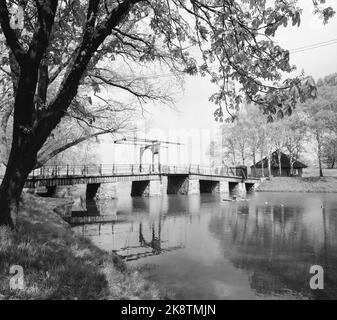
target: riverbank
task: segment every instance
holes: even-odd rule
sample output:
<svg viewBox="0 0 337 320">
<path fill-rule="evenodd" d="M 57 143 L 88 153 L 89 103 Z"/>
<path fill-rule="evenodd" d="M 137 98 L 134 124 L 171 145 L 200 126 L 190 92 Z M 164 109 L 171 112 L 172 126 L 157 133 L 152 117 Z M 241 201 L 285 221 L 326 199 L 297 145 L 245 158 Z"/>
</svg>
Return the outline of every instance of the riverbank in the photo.
<svg viewBox="0 0 337 320">
<path fill-rule="evenodd" d="M 269 180 L 266 180 L 259 185 L 256 191 L 261 192 L 301 192 L 330 193 L 337 193 L 337 177 L 301 177 L 275 177 Z"/>
<path fill-rule="evenodd" d="M 64 200 L 40 198 L 25 193 L 17 223 L 17 231 L 11 232 L 6 228 L 0 227 L 0 299 L 148 299 L 157 299 L 161 298 L 159 291 L 154 285 L 145 280 L 137 270 L 129 269 L 119 256 L 113 253 L 108 253 L 99 249 L 88 240 L 73 233 L 69 225 L 54 211 L 59 209 L 65 204 Z M 11 265 L 19 265 L 23 267 L 25 284 L 24 290 L 10 290 L 10 277 L 9 270 Z"/>
</svg>

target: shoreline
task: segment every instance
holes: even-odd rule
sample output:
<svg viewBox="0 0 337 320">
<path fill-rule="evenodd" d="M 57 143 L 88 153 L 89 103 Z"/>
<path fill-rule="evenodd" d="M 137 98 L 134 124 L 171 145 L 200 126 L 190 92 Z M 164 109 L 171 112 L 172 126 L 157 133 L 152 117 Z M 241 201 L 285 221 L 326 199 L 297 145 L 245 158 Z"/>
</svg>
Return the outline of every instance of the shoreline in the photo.
<svg viewBox="0 0 337 320">
<path fill-rule="evenodd" d="M 105 300 L 134 299 L 139 300 L 143 299 L 152 300 L 163 299 L 164 297 L 156 286 L 145 279 L 137 269 L 127 266 L 120 256 L 113 252 L 107 252 L 100 249 L 88 239 L 77 235 L 73 232 L 70 225 L 61 218 L 62 207 L 68 206 L 70 200 L 64 199 L 54 199 L 38 197 L 27 194 L 23 194 L 19 215 L 17 221 L 17 231 L 12 232 L 6 227 L 0 227 L 0 300 L 6 299 L 44 300 L 42 299 L 83 300 L 92 299 Z M 24 273 L 24 290 L 10 290 L 10 277 L 9 270 L 12 265 L 22 266 Z"/>
<path fill-rule="evenodd" d="M 317 193 L 328 194 L 332 194 L 337 193 L 337 191 L 319 191 L 315 190 L 311 191 L 301 190 L 255 190 L 255 192 L 262 193 L 262 192 L 271 193 L 305 193 Z"/>
<path fill-rule="evenodd" d="M 255 192 L 283 192 L 312 193 L 337 193 L 337 177 L 274 177 L 269 180 L 264 181 L 256 188 Z"/>
</svg>

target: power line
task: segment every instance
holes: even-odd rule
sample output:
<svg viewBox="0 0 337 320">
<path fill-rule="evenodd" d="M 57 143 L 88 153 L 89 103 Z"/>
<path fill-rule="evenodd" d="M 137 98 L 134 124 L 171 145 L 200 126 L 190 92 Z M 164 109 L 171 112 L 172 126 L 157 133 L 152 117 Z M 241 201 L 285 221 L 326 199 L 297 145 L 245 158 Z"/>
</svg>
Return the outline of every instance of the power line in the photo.
<svg viewBox="0 0 337 320">
<path fill-rule="evenodd" d="M 326 41 L 312 44 L 304 46 L 291 49 L 290 51 L 295 51 L 308 48 L 314 46 L 316 46 L 326 44 L 333 42 L 336 42 L 337 40 L 337 38 L 333 39 Z"/>
<path fill-rule="evenodd" d="M 337 41 L 333 42 L 320 45 L 309 47 L 305 49 L 291 51 L 289 52 L 293 54 L 307 51 L 319 48 L 333 45 L 337 44 Z"/>
</svg>

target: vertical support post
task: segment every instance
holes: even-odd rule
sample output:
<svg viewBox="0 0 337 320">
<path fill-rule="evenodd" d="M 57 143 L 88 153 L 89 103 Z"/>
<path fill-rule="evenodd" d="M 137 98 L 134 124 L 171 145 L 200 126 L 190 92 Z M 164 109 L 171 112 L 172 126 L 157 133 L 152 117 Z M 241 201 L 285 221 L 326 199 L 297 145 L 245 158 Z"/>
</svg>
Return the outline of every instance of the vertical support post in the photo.
<svg viewBox="0 0 337 320">
<path fill-rule="evenodd" d="M 67 163 L 67 178 L 69 175 L 69 165 Z"/>
<path fill-rule="evenodd" d="M 140 159 L 139 157 L 140 169 L 142 165 L 142 156 L 145 149 L 142 147 L 140 147 Z"/>
<path fill-rule="evenodd" d="M 102 168 L 102 164 L 100 164 L 99 169 L 99 173 L 102 177 L 103 172 Z"/>
<path fill-rule="evenodd" d="M 151 162 L 152 166 L 152 172 L 156 171 L 153 169 L 155 169 L 155 165 L 154 160 L 155 162 L 155 158 L 154 151 L 155 153 L 154 147 L 154 143 L 152 143 L 151 151 L 152 155 L 152 164 Z"/>
</svg>

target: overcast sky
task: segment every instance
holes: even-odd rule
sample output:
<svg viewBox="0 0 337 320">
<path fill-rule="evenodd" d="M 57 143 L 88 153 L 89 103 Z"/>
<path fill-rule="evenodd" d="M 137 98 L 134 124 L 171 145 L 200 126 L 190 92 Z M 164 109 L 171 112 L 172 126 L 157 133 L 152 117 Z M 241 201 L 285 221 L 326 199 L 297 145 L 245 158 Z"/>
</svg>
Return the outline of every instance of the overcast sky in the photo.
<svg viewBox="0 0 337 320">
<path fill-rule="evenodd" d="M 209 96 L 217 90 L 210 82 L 208 78 L 204 78 L 197 76 L 187 76 L 183 93 L 177 97 L 176 106 L 178 112 L 165 107 L 147 105 L 148 112 L 147 119 L 141 122 L 146 126 L 146 137 L 150 138 L 184 142 L 184 146 L 179 148 L 172 146 L 162 151 L 161 163 L 185 163 L 189 162 L 207 165 L 208 159 L 205 154 L 210 141 L 213 137 L 219 124 L 214 121 L 213 113 L 215 109 L 215 105 L 208 101 Z M 305 0 L 300 0 L 299 4 L 303 10 L 301 26 L 284 28 L 280 29 L 277 33 L 275 39 L 282 47 L 290 50 L 337 39 L 337 17 L 333 18 L 327 25 L 323 25 L 322 21 L 313 15 L 313 7 L 311 1 Z M 303 68 L 306 75 L 311 75 L 316 79 L 337 71 L 337 42 L 331 45 L 322 46 L 318 48 L 291 54 L 291 63 L 296 65 L 298 75 Z M 138 162 L 137 149 L 131 147 L 119 146 L 112 147 L 105 143 L 102 147 L 102 162 L 107 163 L 127 163 L 132 160 Z M 336 1 L 330 0 L 326 1 L 337 11 Z M 147 155 L 146 162 L 150 161 L 149 155 Z M 167 150 L 171 151 L 168 157 Z"/>
</svg>

